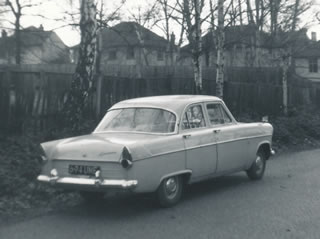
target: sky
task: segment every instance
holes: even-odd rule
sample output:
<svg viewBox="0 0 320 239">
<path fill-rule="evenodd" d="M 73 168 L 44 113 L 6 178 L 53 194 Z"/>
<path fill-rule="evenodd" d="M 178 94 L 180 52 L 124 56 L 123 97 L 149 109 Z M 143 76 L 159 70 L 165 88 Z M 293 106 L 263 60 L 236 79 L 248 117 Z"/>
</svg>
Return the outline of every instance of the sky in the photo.
<svg viewBox="0 0 320 239">
<path fill-rule="evenodd" d="M 72 8 L 70 5 L 70 0 L 53 0 L 49 2 L 42 5 L 37 10 L 33 9 L 25 12 L 29 15 L 29 14 L 34 16 L 24 16 L 22 19 L 22 23 L 23 27 L 34 26 L 39 27 L 41 23 L 45 30 L 54 30 L 64 42 L 67 46 L 72 46 L 79 43 L 80 40 L 79 31 L 69 26 L 65 26 L 65 22 L 61 21 L 49 20 L 58 18 L 60 19 L 64 16 L 63 12 Z M 320 23 L 312 22 L 310 16 L 314 16 L 316 12 L 320 12 L 320 0 L 315 0 L 312 9 L 308 12 L 301 18 L 302 22 L 301 26 L 305 26 L 309 29 L 308 34 L 310 38 L 311 32 L 317 32 L 317 39 L 320 40 Z M 147 4 L 146 0 L 127 0 L 125 4 L 121 9 L 123 13 L 122 16 L 124 20 L 129 20 L 129 11 L 137 11 L 138 6 L 141 6 L 142 8 Z M 110 9 L 115 9 L 115 2 L 119 5 L 120 0 L 116 1 L 106 1 L 109 5 L 105 6 Z M 151 29 L 160 35 L 163 35 L 162 31 L 158 29 Z M 75 10 L 77 8 L 76 4 L 78 3 L 78 0 L 73 0 L 73 7 Z M 42 17 L 37 17 L 38 13 L 42 15 Z M 6 22 L 1 25 L 8 26 Z M 176 31 L 176 35 L 180 34 Z"/>
</svg>

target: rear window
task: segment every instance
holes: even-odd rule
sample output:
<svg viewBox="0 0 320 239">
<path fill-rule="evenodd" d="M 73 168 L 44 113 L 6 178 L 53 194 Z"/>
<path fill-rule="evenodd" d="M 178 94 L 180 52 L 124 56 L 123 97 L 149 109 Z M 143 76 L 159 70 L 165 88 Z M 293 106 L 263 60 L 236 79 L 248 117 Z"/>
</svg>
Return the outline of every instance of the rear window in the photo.
<svg viewBox="0 0 320 239">
<path fill-rule="evenodd" d="M 127 108 L 123 109 L 118 109 L 109 111 L 102 120 L 94 132 L 113 131 L 141 132 L 152 133 L 171 133 L 175 131 L 176 120 L 176 116 L 172 113 L 168 111 L 162 109 L 148 108 Z"/>
</svg>

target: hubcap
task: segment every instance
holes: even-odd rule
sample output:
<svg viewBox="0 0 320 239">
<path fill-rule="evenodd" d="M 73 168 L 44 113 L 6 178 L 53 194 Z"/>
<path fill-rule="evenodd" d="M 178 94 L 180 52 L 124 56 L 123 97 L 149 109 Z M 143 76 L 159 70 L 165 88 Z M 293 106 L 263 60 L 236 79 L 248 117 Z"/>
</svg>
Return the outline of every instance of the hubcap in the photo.
<svg viewBox="0 0 320 239">
<path fill-rule="evenodd" d="M 178 186 L 177 183 L 176 178 L 170 178 L 166 180 L 165 186 L 166 194 L 169 196 L 174 196 L 177 191 Z"/>
<path fill-rule="evenodd" d="M 260 156 L 257 156 L 255 163 L 256 167 L 256 171 L 257 173 L 261 173 L 263 169 L 263 162 Z"/>
</svg>

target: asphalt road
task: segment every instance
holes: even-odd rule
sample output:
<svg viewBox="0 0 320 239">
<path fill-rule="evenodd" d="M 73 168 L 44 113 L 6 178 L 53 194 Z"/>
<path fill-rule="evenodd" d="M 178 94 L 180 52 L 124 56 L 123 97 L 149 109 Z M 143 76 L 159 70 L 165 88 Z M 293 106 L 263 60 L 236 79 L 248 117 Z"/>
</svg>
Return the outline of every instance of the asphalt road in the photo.
<svg viewBox="0 0 320 239">
<path fill-rule="evenodd" d="M 46 238 L 51 239 L 108 238 L 128 238 L 132 239 L 145 238 L 190 238 L 194 239 L 215 238 L 238 238 L 245 239 L 260 238 L 300 238 L 320 238 L 320 150 L 280 155 L 268 161 L 266 174 L 263 180 L 258 182 L 253 182 L 248 179 L 245 174 L 241 173 L 196 184 L 188 188 L 181 203 L 171 209 L 161 209 L 154 206 L 153 202 L 150 198 L 141 196 L 130 197 L 126 196 L 109 198 L 95 205 L 82 204 L 72 208 L 0 227 L 0 239 L 31 239 Z"/>
</svg>

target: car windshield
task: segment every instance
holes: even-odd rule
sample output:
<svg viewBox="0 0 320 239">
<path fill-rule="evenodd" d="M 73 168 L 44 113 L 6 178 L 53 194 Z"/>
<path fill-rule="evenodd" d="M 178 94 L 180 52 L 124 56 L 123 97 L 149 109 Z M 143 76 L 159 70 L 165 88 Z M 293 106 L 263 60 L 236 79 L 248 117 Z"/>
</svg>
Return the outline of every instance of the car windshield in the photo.
<svg viewBox="0 0 320 239">
<path fill-rule="evenodd" d="M 175 128 L 176 120 L 176 116 L 172 113 L 168 111 L 162 109 L 148 108 L 127 108 L 123 109 L 117 109 L 109 111 L 102 120 L 94 132 L 115 131 L 137 132 L 156 133 L 169 133 L 174 132 Z"/>
</svg>

